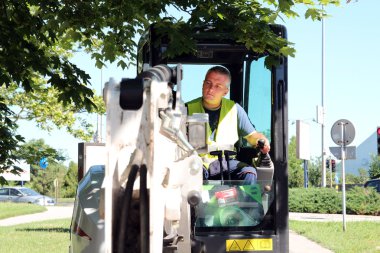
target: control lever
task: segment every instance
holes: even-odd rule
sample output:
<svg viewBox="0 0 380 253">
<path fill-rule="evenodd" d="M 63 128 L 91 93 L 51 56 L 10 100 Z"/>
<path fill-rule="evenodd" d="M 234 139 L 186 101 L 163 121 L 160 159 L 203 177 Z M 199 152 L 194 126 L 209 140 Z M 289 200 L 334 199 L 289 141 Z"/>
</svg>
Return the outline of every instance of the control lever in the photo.
<svg viewBox="0 0 380 253">
<path fill-rule="evenodd" d="M 265 145 L 265 140 L 261 139 L 259 139 L 258 142 L 257 147 L 259 150 L 258 157 L 257 161 L 255 165 L 258 167 L 264 167 L 268 168 L 271 167 L 271 159 L 269 155 L 269 153 L 263 154 L 261 151 L 262 147 L 263 149 Z"/>
<path fill-rule="evenodd" d="M 217 156 L 218 156 L 218 160 L 220 165 L 221 183 L 223 186 L 224 184 L 223 169 L 222 163 L 223 159 L 223 151 L 218 150 L 216 151 L 212 151 L 211 150 L 210 155 Z"/>
<path fill-rule="evenodd" d="M 230 161 L 230 157 L 237 154 L 235 151 L 228 150 L 224 150 L 224 155 L 226 160 L 227 166 L 228 175 L 228 179 L 231 183 L 230 165 L 229 162 Z"/>
<path fill-rule="evenodd" d="M 257 146 L 261 151 L 262 147 L 263 149 L 265 145 L 265 140 L 263 139 L 259 139 L 257 145 Z"/>
</svg>

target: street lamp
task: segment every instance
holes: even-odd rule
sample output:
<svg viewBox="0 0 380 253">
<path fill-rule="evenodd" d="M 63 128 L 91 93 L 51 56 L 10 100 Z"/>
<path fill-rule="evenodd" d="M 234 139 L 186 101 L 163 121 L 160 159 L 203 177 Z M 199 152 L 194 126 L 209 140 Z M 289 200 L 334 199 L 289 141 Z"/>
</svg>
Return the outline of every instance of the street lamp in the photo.
<svg viewBox="0 0 380 253">
<path fill-rule="evenodd" d="M 322 152 L 321 156 L 322 164 L 322 187 L 326 187 L 326 174 L 325 153 L 324 135 L 325 121 L 325 107 L 324 103 L 325 89 L 324 85 L 325 81 L 325 30 L 323 12 L 322 15 L 322 19 L 321 17 L 322 27 L 322 84 L 321 105 L 321 117 L 321 146 Z M 322 12 L 324 9 L 324 7 L 322 3 Z"/>
</svg>

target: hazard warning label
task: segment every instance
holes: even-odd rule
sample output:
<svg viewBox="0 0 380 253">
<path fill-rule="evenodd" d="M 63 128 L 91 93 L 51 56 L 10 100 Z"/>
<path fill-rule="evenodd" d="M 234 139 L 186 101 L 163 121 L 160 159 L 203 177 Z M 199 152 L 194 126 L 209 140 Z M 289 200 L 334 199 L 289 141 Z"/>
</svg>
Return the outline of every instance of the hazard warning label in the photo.
<svg viewBox="0 0 380 253">
<path fill-rule="evenodd" d="M 273 249 L 273 243 L 271 238 L 267 238 L 263 239 L 232 239 L 226 240 L 226 251 L 229 252 L 250 251 L 272 251 Z"/>
</svg>

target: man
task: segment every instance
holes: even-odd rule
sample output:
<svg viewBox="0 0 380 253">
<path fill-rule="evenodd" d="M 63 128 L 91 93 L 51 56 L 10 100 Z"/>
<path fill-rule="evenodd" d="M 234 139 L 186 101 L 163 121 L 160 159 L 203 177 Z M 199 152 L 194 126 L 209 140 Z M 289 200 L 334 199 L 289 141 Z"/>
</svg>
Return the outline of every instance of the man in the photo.
<svg viewBox="0 0 380 253">
<path fill-rule="evenodd" d="M 266 154 L 271 150 L 267 139 L 263 134 L 256 131 L 243 108 L 231 100 L 223 98 L 229 91 L 231 76 L 227 68 L 220 66 L 216 66 L 209 69 L 206 74 L 202 89 L 202 97 L 193 100 L 187 103 L 188 113 L 190 115 L 197 113 L 207 113 L 209 116 L 208 135 L 210 148 L 216 150 L 231 150 L 240 137 L 244 138 L 253 146 L 257 146 L 258 140 L 262 138 L 265 142 L 264 146 L 261 150 L 261 153 Z M 230 175 L 232 180 L 244 180 L 244 184 L 254 184 L 257 178 L 256 169 L 251 166 L 233 159 L 229 161 Z M 217 180 L 221 179 L 220 170 L 220 163 L 216 157 L 209 154 L 200 154 L 203 158 L 205 167 L 204 179 Z M 227 162 L 223 160 L 222 165 L 224 173 L 222 177 L 227 178 L 228 174 L 227 169 Z"/>
</svg>

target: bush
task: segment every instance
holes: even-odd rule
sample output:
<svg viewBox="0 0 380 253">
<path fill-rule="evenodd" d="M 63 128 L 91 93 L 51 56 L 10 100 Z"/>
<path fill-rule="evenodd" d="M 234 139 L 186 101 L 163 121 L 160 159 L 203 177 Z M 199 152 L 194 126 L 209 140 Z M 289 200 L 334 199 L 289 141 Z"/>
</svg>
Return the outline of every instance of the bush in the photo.
<svg viewBox="0 0 380 253">
<path fill-rule="evenodd" d="M 334 189 L 328 188 L 296 188 L 292 189 L 289 189 L 289 212 L 327 213 L 342 213 L 342 192 L 338 192 Z M 380 215 L 380 195 L 374 189 L 359 187 L 356 186 L 351 189 L 346 191 L 346 214 Z"/>
<path fill-rule="evenodd" d="M 321 213 L 337 213 L 341 212 L 341 198 L 340 194 L 333 189 L 327 188 L 296 188 L 292 189 L 289 189 L 289 210 L 292 212 L 298 212 Z"/>
<path fill-rule="evenodd" d="M 346 207 L 346 212 L 350 214 L 357 214 L 376 215 L 380 215 L 380 194 L 376 192 L 376 190 L 372 188 L 365 188 L 356 186 L 347 192 L 346 199 L 347 203 Z"/>
</svg>

